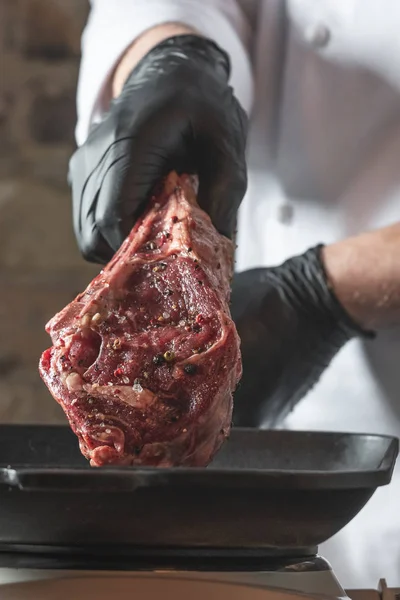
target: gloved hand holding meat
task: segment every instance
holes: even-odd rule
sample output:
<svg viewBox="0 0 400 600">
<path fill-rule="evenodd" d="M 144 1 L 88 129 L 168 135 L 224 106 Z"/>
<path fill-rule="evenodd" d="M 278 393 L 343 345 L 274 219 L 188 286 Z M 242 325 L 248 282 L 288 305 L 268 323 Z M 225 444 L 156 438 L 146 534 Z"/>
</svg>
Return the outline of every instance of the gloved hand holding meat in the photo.
<svg viewBox="0 0 400 600">
<path fill-rule="evenodd" d="M 236 214 L 245 192 L 247 183 L 245 152 L 247 118 L 229 84 L 230 66 L 228 55 L 211 41 L 195 35 L 178 35 L 162 41 L 149 51 L 130 72 L 121 90 L 101 122 L 93 127 L 86 141 L 75 153 L 70 162 L 70 179 L 72 187 L 74 227 L 79 247 L 87 260 L 105 264 L 119 248 L 143 210 L 156 184 L 174 170 L 180 173 L 195 173 L 199 179 L 198 202 L 201 208 L 206 211 L 218 231 L 228 237 L 232 237 L 236 223 Z"/>
<path fill-rule="evenodd" d="M 109 464 L 168 466 L 179 465 L 203 466 L 208 463 L 229 433 L 232 413 L 232 394 L 241 375 L 239 340 L 228 306 L 233 265 L 233 243 L 217 232 L 208 215 L 197 206 L 193 179 L 173 173 L 167 179 L 163 188 L 151 201 L 146 211 L 113 259 L 83 293 L 50 321 L 46 327 L 55 345 L 43 353 L 40 364 L 40 373 L 55 399 L 61 404 L 79 441 L 81 450 L 93 467 Z"/>
<path fill-rule="evenodd" d="M 54 397 L 61 404 L 79 440 L 82 452 L 93 465 L 122 464 L 206 466 L 229 433 L 232 410 L 232 394 L 241 375 L 239 340 L 228 309 L 233 262 L 233 236 L 238 208 L 246 188 L 245 140 L 247 119 L 229 84 L 229 57 L 212 41 L 183 32 L 181 26 L 166 25 L 169 37 L 143 53 L 140 39 L 122 59 L 113 79 L 120 83 L 107 114 L 92 129 L 85 143 L 77 150 L 70 163 L 75 234 L 84 258 L 96 262 L 110 262 L 84 293 L 51 320 L 47 327 L 55 346 L 43 354 L 39 371 Z M 198 204 L 192 178 L 171 172 L 196 173 L 199 183 Z M 157 29 L 142 42 L 151 46 L 158 38 Z M 165 185 L 153 192 L 161 181 Z"/>
</svg>

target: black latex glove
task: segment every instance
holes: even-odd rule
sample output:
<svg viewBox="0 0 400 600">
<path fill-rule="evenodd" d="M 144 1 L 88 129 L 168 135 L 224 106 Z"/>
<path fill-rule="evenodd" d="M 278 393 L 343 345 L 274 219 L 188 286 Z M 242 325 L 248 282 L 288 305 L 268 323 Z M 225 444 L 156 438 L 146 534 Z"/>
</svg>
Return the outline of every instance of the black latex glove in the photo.
<svg viewBox="0 0 400 600">
<path fill-rule="evenodd" d="M 231 311 L 242 341 L 243 377 L 235 394 L 233 425 L 254 427 L 276 425 L 314 385 L 341 347 L 354 336 L 364 336 L 373 337 L 372 333 L 363 331 L 348 315 L 342 307 L 328 284 L 321 258 L 321 245 L 289 260 L 278 267 L 249 270 L 234 276 Z"/>
<path fill-rule="evenodd" d="M 209 214 L 218 230 L 229 237 L 234 233 L 237 211 L 246 189 L 245 141 L 247 126 L 247 118 L 228 84 L 230 69 L 228 56 L 211 41 L 197 36 L 186 35 L 173 37 L 160 43 L 141 60 L 128 77 L 121 94 L 112 104 L 106 116 L 91 132 L 87 140 L 75 153 L 70 162 L 69 180 L 72 185 L 74 224 L 75 233 L 82 253 L 86 259 L 95 262 L 106 262 L 119 247 L 131 229 L 156 183 L 172 170 L 199 174 L 199 203 Z"/>
</svg>

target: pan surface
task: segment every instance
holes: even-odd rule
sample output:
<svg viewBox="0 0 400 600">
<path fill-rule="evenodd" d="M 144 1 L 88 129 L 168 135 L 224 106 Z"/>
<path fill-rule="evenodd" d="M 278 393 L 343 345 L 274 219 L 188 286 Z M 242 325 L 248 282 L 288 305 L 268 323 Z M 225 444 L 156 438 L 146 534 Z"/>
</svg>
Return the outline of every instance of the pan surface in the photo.
<svg viewBox="0 0 400 600">
<path fill-rule="evenodd" d="M 80 453 L 76 438 L 67 426 L 0 426 L 0 544 L 2 548 L 33 547 L 81 548 L 89 546 L 108 553 L 139 550 L 142 555 L 147 552 L 212 551 L 224 550 L 263 551 L 293 555 L 318 545 L 332 536 L 350 521 L 370 498 L 377 487 L 389 484 L 398 452 L 398 439 L 376 435 L 234 429 L 229 439 L 208 469 L 90 468 Z"/>
</svg>

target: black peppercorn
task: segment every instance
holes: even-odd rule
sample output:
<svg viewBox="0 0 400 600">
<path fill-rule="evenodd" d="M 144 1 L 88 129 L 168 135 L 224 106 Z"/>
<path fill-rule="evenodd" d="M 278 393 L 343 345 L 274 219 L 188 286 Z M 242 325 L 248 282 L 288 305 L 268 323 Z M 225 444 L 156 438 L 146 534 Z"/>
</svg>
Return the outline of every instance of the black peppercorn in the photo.
<svg viewBox="0 0 400 600">
<path fill-rule="evenodd" d="M 159 354 L 153 357 L 153 363 L 158 366 L 162 365 L 165 361 L 164 356 L 161 354 Z"/>
<path fill-rule="evenodd" d="M 189 363 L 185 365 L 184 369 L 185 373 L 189 375 L 193 375 L 195 374 L 197 370 L 197 366 L 191 363 Z"/>
</svg>

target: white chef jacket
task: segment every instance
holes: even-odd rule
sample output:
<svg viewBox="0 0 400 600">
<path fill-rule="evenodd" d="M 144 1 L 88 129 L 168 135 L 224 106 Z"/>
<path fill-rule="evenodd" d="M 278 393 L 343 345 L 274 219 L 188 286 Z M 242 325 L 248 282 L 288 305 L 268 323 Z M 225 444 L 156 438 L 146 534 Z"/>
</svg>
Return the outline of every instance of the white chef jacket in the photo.
<svg viewBox="0 0 400 600">
<path fill-rule="evenodd" d="M 248 155 L 249 188 L 240 210 L 237 269 L 275 265 L 321 241 L 327 243 L 374 228 L 400 221 L 400 0 L 92 0 L 92 10 L 83 38 L 83 53 L 78 90 L 78 121 L 76 133 L 78 144 L 84 143 L 91 123 L 99 119 L 107 104 L 106 81 L 122 53 L 141 32 L 160 23 L 177 21 L 196 28 L 201 33 L 213 39 L 230 54 L 232 65 L 231 85 L 251 119 Z M 341 351 L 315 387 L 284 422 L 286 428 L 371 432 L 400 435 L 400 329 L 380 334 L 374 342 L 352 341 Z M 383 576 L 390 586 L 400 586 L 400 463 L 390 486 L 379 489 L 359 515 L 334 538 L 319 548 L 345 587 L 374 587 Z"/>
</svg>

